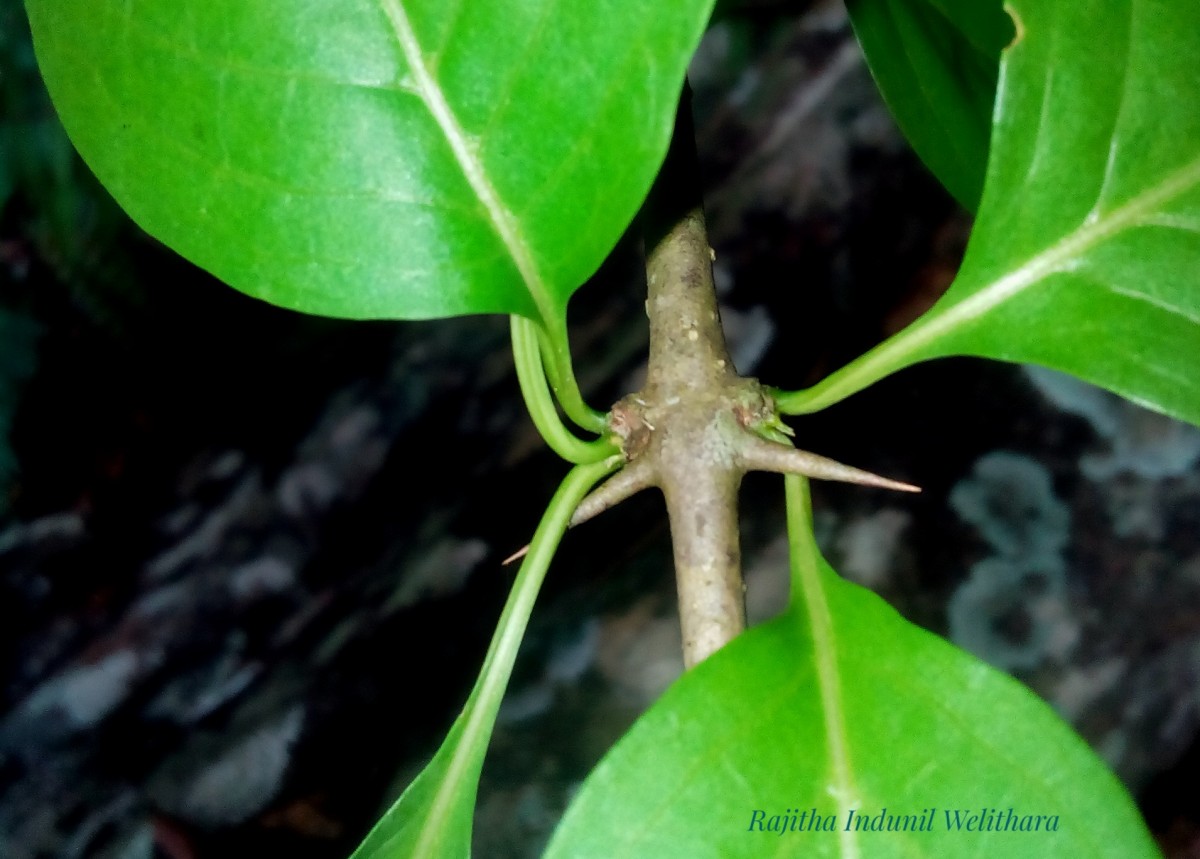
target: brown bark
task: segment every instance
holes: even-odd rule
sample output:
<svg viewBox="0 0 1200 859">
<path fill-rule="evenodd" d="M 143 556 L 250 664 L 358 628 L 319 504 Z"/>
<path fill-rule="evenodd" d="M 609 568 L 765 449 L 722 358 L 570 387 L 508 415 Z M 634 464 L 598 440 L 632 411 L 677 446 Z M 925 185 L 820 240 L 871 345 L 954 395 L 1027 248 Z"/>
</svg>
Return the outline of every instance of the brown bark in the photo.
<svg viewBox="0 0 1200 859">
<path fill-rule="evenodd" d="M 647 310 L 650 320 L 650 355 L 645 389 L 616 403 L 608 417 L 610 430 L 619 440 L 628 466 L 582 501 L 571 522 L 577 525 L 643 488 L 656 485 L 664 492 L 670 524 L 682 627 L 684 662 L 689 668 L 708 657 L 745 628 L 744 586 L 741 573 L 737 497 L 742 475 L 749 470 L 771 470 L 901 489 L 914 489 L 791 447 L 772 399 L 757 381 L 737 376 L 721 328 L 712 271 L 713 254 L 706 233 L 688 104 L 684 96 L 671 149 L 641 216 L 647 241 Z"/>
</svg>

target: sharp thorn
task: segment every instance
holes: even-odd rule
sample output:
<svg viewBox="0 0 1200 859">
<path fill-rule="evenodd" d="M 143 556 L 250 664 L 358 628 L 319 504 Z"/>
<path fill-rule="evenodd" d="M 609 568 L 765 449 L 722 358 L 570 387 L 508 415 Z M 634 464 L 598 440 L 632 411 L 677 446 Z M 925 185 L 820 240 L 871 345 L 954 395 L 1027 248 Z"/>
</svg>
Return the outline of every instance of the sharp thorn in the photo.
<svg viewBox="0 0 1200 859">
<path fill-rule="evenodd" d="M 516 561 L 524 557 L 528 552 L 530 548 L 530 544 L 526 544 L 526 545 L 509 556 L 501 562 L 501 566 L 507 566 Z"/>
<path fill-rule="evenodd" d="M 581 524 L 609 507 L 613 506 L 646 486 L 637 484 L 645 474 L 650 472 L 647 462 L 639 460 L 632 463 L 615 474 L 584 498 L 579 504 L 568 523 L 568 528 Z M 506 566 L 526 556 L 531 544 L 527 544 L 501 562 L 501 566 Z M 613 466 L 623 458 L 618 453 L 610 460 Z"/>
<path fill-rule="evenodd" d="M 747 441 L 740 453 L 743 465 L 749 470 L 767 471 L 788 474 L 798 474 L 817 479 L 830 480 L 914 493 L 921 492 L 921 488 L 915 485 L 883 477 L 816 454 L 765 440 L 756 436 L 746 436 Z"/>
<path fill-rule="evenodd" d="M 657 484 L 657 473 L 651 461 L 646 458 L 636 458 L 595 489 L 580 502 L 569 523 L 569 527 L 580 525 L 642 490 Z"/>
</svg>

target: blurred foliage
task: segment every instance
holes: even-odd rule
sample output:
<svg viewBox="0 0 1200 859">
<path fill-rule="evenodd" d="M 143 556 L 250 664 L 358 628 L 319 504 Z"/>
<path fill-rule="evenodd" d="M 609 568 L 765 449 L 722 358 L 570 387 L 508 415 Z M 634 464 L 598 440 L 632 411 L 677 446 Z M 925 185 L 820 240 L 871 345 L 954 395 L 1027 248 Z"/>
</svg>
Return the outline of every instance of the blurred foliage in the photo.
<svg viewBox="0 0 1200 859">
<path fill-rule="evenodd" d="M 77 156 L 56 115 L 37 68 L 24 9 L 18 0 L 0 0 L 0 240 L 4 247 L 3 304 L 10 306 L 19 299 L 30 255 L 42 259 L 71 291 L 72 300 L 94 321 L 118 328 L 143 301 L 125 238 L 140 234 Z"/>
<path fill-rule="evenodd" d="M 17 464 L 9 443 L 9 434 L 24 382 L 33 374 L 36 364 L 36 349 L 41 326 L 27 314 L 0 306 L 0 518 L 7 513 L 17 471 Z"/>
<path fill-rule="evenodd" d="M 64 299 L 85 318 L 116 333 L 122 331 L 144 303 L 142 283 L 129 250 L 141 237 L 77 156 L 56 115 L 37 69 L 24 10 L 18 0 L 0 0 L 0 517 L 7 515 L 17 489 L 18 464 L 11 445 L 11 433 L 23 390 L 37 369 L 40 336 L 59 314 Z"/>
</svg>

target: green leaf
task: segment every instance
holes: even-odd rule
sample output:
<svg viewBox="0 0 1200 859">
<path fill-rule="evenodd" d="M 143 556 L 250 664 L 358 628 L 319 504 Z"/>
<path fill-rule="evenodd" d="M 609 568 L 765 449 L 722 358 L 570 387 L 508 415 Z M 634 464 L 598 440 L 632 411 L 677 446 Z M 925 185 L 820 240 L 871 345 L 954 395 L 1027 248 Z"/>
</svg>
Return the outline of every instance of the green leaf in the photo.
<svg viewBox="0 0 1200 859">
<path fill-rule="evenodd" d="M 933 357 L 963 354 L 1034 363 L 1071 373 L 1170 415 L 1200 424 L 1200 375 L 1193 371 L 1200 354 L 1200 102 L 1200 7 L 1194 0 L 1121 0 L 1097 9 L 1069 0 L 1014 0 L 1020 37 L 1004 56 L 986 188 L 973 235 L 956 281 L 938 304 L 913 325 L 809 391 L 783 395 L 781 406 L 791 414 L 823 407 L 900 368 Z"/>
<path fill-rule="evenodd" d="M 847 9 L 873 75 L 898 124 L 918 155 L 964 207 L 975 212 L 983 186 L 1001 50 L 1013 38 L 1013 26 L 998 0 L 955 2 L 948 0 L 848 0 Z"/>
<path fill-rule="evenodd" d="M 592 486 L 621 462 L 619 456 L 602 462 L 578 466 L 569 473 L 550 502 L 535 533 L 503 611 L 475 687 L 434 757 L 391 807 L 355 851 L 351 859 L 464 859 L 470 855 L 472 823 L 479 777 L 495 720 L 540 586 L 572 513 Z"/>
<path fill-rule="evenodd" d="M 666 150 L 686 65 L 706 23 L 713 0 L 685 0 L 651 5 L 627 0 L 575 4 L 555 0 L 139 0 L 117 3 L 85 0 L 26 0 L 39 63 L 69 135 L 100 179 L 143 228 L 242 291 L 298 310 L 338 316 L 423 318 L 479 312 L 517 313 L 549 323 L 563 315 L 567 298 L 600 264 L 641 203 Z"/>
<path fill-rule="evenodd" d="M 946 856 L 1135 859 L 1160 855 L 1129 797 L 1100 760 L 1044 703 L 1020 684 L 905 620 L 874 594 L 839 578 L 818 556 L 809 536 L 793 542 L 794 604 L 783 616 L 742 636 L 680 679 L 599 764 L 577 794 L 546 854 L 549 859 L 613 859 L 793 856 L 885 859 Z M 909 823 L 909 831 L 856 831 L 853 819 L 888 821 Z M 1011 826 L 1010 809 L 1020 825 L 1030 825 L 1041 814 L 1040 831 L 1000 831 L 997 824 Z M 984 826 L 990 820 L 993 831 L 967 831 L 968 820 L 982 812 Z M 807 523 L 789 496 L 791 525 L 807 528 Z M 809 830 L 814 814 L 827 830 Z"/>
</svg>

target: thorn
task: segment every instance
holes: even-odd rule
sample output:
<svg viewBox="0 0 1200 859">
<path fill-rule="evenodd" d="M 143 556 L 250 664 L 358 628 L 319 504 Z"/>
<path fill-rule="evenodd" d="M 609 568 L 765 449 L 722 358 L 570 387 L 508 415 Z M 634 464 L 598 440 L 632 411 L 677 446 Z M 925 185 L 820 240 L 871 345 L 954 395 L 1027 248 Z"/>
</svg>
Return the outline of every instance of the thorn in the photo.
<svg viewBox="0 0 1200 859">
<path fill-rule="evenodd" d="M 509 556 L 501 562 L 501 566 L 507 566 L 516 561 L 524 557 L 528 552 L 531 544 L 527 544 Z"/>
<path fill-rule="evenodd" d="M 633 460 L 586 496 L 577 507 L 569 523 L 569 528 L 583 523 L 640 491 L 657 484 L 657 472 L 650 459 L 642 457 Z"/>
<path fill-rule="evenodd" d="M 838 481 L 914 493 L 921 492 L 920 487 L 880 476 L 810 452 L 767 441 L 757 436 L 748 435 L 740 453 L 743 465 L 749 470 L 767 471 L 786 474 L 798 474 L 818 479 Z"/>
</svg>

